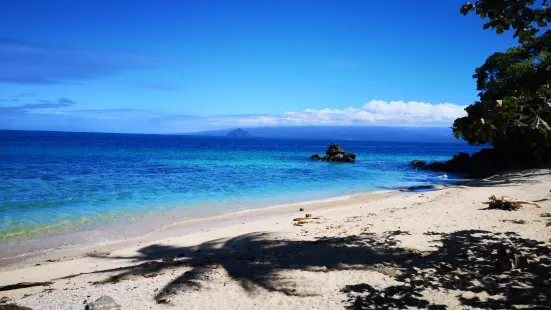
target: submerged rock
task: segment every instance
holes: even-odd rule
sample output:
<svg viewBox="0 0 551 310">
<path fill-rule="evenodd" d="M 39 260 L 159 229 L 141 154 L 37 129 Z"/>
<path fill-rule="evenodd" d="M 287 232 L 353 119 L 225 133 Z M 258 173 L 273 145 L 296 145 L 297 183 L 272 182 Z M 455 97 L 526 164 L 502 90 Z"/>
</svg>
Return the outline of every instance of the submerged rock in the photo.
<svg viewBox="0 0 551 310">
<path fill-rule="evenodd" d="M 421 160 L 414 160 L 410 162 L 410 166 L 411 165 L 415 167 L 424 167 L 426 164 L 426 162 Z"/>
<path fill-rule="evenodd" d="M 322 156 L 318 154 L 315 154 L 310 157 L 311 160 L 317 160 L 337 162 L 347 162 L 354 163 L 356 158 L 356 153 L 347 153 L 337 144 L 331 144 L 326 152 L 326 156 Z"/>
<path fill-rule="evenodd" d="M 119 310 L 123 308 L 118 304 L 115 301 L 112 297 L 103 295 L 99 298 L 93 302 L 86 305 L 85 310 Z"/>
</svg>

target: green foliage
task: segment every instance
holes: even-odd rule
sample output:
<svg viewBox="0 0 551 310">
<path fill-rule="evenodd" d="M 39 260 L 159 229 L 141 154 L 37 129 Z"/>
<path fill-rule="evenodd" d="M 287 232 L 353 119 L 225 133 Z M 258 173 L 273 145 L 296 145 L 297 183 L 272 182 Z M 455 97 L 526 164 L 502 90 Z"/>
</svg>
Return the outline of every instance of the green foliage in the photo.
<svg viewBox="0 0 551 310">
<path fill-rule="evenodd" d="M 547 70 L 551 62 L 551 30 L 542 35 L 520 46 L 511 48 L 504 53 L 496 53 L 490 56 L 482 66 L 476 69 L 473 76 L 477 82 L 480 100 L 466 108 L 467 116 L 455 120 L 452 128 L 456 137 L 462 138 L 471 144 L 481 145 L 490 143 L 497 150 L 515 157 L 521 157 L 543 163 L 551 160 L 551 126 L 551 89 L 550 85 L 551 71 Z"/>
<path fill-rule="evenodd" d="M 541 28 L 546 28 L 551 20 L 551 10 L 548 6 L 547 0 L 478 0 L 473 3 L 467 2 L 461 7 L 460 11 L 464 16 L 473 11 L 483 19 L 489 19 L 482 28 L 487 29 L 492 28 L 497 34 L 501 34 L 505 31 L 514 30 L 514 37 L 518 39 L 520 43 L 528 42 L 536 37 Z"/>
</svg>

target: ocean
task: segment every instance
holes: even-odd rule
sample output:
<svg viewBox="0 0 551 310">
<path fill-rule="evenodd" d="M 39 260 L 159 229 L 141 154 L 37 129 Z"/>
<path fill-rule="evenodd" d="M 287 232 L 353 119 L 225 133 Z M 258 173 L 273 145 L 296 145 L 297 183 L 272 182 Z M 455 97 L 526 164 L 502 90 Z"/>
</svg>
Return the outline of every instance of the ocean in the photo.
<svg viewBox="0 0 551 310">
<path fill-rule="evenodd" d="M 0 242 L 4 244 L 40 237 L 86 231 L 117 224 L 134 222 L 162 216 L 178 221 L 185 219 L 205 217 L 316 200 L 329 200 L 364 192 L 388 190 L 416 185 L 456 182 L 459 176 L 416 170 L 408 165 L 413 158 L 431 161 L 448 159 L 457 152 L 472 153 L 478 149 L 459 143 L 415 143 L 352 141 L 325 141 L 253 138 L 247 139 L 170 135 L 84 133 L 17 131 L 0 131 Z M 309 161 L 310 154 L 324 153 L 329 143 L 338 143 L 348 152 L 357 152 L 357 162 L 352 164 Z"/>
</svg>

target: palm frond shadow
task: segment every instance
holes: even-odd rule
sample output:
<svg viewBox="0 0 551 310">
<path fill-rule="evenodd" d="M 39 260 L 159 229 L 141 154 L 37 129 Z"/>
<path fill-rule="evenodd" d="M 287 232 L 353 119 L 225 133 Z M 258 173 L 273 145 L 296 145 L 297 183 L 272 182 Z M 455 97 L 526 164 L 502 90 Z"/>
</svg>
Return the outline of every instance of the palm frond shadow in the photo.
<svg viewBox="0 0 551 310">
<path fill-rule="evenodd" d="M 174 247 L 163 245 L 150 245 L 139 250 L 139 254 L 131 258 L 137 265 L 114 269 L 97 271 L 96 273 L 117 272 L 115 276 L 108 278 L 104 282 L 119 281 L 129 276 L 150 273 L 157 273 L 184 265 L 192 268 L 167 284 L 155 297 L 158 301 L 183 291 L 202 289 L 202 281 L 208 280 L 214 269 L 224 268 L 228 275 L 248 292 L 260 288 L 289 295 L 300 296 L 312 295 L 293 284 L 292 280 L 280 274 L 285 271 L 295 269 L 316 272 L 335 270 L 366 269 L 377 270 L 382 266 L 393 268 L 398 271 L 394 277 L 400 284 L 382 289 L 374 288 L 369 283 L 348 285 L 341 291 L 348 296 L 348 309 L 409 308 L 447 309 L 444 305 L 431 304 L 422 296 L 426 291 L 443 289 L 474 293 L 487 293 L 490 298 L 468 297 L 458 296 L 458 301 L 465 306 L 488 309 L 514 309 L 518 307 L 530 309 L 551 309 L 551 247 L 541 242 L 523 238 L 514 233 L 498 234 L 476 230 L 464 230 L 449 234 L 429 233 L 434 237 L 435 251 L 420 253 L 401 246 L 396 237 L 409 233 L 402 231 L 390 231 L 383 234 L 366 234 L 344 237 L 325 237 L 310 241 L 287 240 L 283 237 L 267 233 L 246 234 L 233 238 L 207 242 L 194 247 Z M 504 252 L 513 254 L 523 262 L 517 265 L 504 259 L 499 257 Z M 106 259 L 127 259 L 130 257 L 102 257 Z M 508 268 L 507 263 L 513 264 L 515 268 Z"/>
</svg>

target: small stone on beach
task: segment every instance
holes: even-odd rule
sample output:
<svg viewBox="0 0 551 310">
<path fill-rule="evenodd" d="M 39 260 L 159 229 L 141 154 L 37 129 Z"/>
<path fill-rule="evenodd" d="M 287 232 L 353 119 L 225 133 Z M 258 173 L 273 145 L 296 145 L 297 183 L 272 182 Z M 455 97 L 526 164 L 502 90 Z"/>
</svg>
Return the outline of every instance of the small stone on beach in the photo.
<svg viewBox="0 0 551 310">
<path fill-rule="evenodd" d="M 170 302 L 170 300 L 163 298 L 164 299 L 160 299 L 156 301 L 158 305 L 159 304 L 166 304 Z"/>
<path fill-rule="evenodd" d="M 114 299 L 112 297 L 104 295 L 99 298 L 93 302 L 86 305 L 85 309 L 88 310 L 118 310 L 122 309 L 120 305 L 116 303 Z"/>
</svg>

